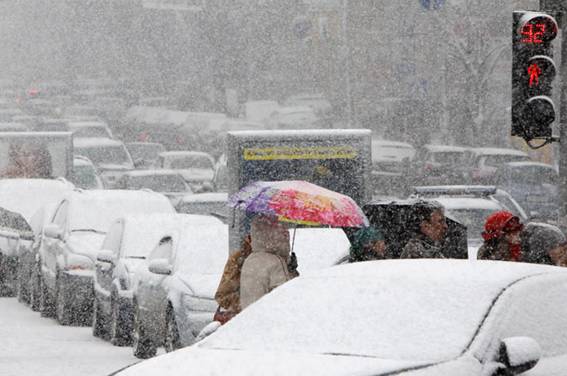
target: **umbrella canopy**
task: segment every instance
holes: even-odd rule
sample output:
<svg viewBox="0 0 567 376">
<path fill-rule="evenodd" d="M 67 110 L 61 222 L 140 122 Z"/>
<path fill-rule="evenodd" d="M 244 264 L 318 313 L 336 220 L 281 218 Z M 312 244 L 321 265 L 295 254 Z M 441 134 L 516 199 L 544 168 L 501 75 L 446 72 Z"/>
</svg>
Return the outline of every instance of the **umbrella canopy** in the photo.
<svg viewBox="0 0 567 376">
<path fill-rule="evenodd" d="M 304 181 L 278 181 L 274 182 L 257 182 L 249 184 L 229 198 L 229 205 L 246 210 L 247 213 L 256 214 L 262 214 L 276 216 L 281 221 L 309 225 L 322 225 L 338 227 L 367 227 L 369 222 L 363 212 L 353 199 L 347 196 Z"/>
<path fill-rule="evenodd" d="M 22 215 L 18 213 L 10 211 L 1 207 L 0 208 L 0 230 L 8 231 L 16 233 L 23 239 L 28 239 L 33 240 L 33 232 L 31 227 Z"/>
</svg>

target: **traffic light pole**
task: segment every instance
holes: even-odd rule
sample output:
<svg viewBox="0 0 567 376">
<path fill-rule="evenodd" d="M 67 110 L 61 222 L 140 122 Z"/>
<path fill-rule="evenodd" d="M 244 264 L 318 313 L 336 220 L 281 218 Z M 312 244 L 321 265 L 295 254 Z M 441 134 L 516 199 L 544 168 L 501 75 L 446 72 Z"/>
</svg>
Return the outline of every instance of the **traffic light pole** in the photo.
<svg viewBox="0 0 567 376">
<path fill-rule="evenodd" d="M 567 12 L 567 6 L 563 0 L 540 0 L 540 11 L 549 10 L 561 12 L 556 18 L 560 26 L 561 32 L 561 64 L 559 69 L 560 73 L 560 113 L 559 132 L 560 136 L 559 151 L 559 170 L 560 182 L 559 186 L 560 198 L 560 222 L 564 230 L 567 228 L 567 20 L 564 13 Z"/>
</svg>

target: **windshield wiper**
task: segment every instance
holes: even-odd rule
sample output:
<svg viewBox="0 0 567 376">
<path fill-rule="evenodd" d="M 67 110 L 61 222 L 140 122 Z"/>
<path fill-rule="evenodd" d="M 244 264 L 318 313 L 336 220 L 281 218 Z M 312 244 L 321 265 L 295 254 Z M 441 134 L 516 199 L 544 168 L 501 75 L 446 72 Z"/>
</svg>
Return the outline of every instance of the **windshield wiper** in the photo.
<svg viewBox="0 0 567 376">
<path fill-rule="evenodd" d="M 126 258 L 131 259 L 139 259 L 144 260 L 147 258 L 144 256 L 126 256 Z"/>
<path fill-rule="evenodd" d="M 93 229 L 74 229 L 70 231 L 73 232 L 91 232 L 99 234 L 106 234 L 106 232 L 101 231 Z"/>
</svg>

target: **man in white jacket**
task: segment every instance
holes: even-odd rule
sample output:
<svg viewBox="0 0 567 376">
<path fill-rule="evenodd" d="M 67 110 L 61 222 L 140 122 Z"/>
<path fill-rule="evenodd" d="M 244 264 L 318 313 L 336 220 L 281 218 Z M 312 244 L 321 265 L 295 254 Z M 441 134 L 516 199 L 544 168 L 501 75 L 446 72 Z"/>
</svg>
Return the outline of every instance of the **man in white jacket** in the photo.
<svg viewBox="0 0 567 376">
<path fill-rule="evenodd" d="M 242 267 L 240 289 L 240 302 L 242 310 L 275 288 L 293 278 L 288 269 L 288 264 L 290 256 L 290 244 L 289 233 L 286 227 L 273 218 L 265 216 L 258 216 L 251 222 L 251 229 L 250 233 L 252 242 L 252 253 L 246 259 Z"/>
</svg>

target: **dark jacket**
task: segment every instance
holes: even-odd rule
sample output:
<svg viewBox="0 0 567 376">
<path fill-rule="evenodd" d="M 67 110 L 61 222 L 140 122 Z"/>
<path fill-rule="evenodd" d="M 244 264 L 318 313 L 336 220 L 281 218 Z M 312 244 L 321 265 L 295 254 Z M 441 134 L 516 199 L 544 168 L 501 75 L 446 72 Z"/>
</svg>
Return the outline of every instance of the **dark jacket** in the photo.
<svg viewBox="0 0 567 376">
<path fill-rule="evenodd" d="M 405 259 L 420 258 L 432 258 L 436 259 L 445 258 L 443 251 L 442 243 L 439 242 L 435 242 L 423 234 L 420 233 L 411 238 L 405 246 L 399 258 Z"/>
<path fill-rule="evenodd" d="M 511 255 L 510 247 L 507 241 L 503 239 L 491 239 L 493 240 L 485 241 L 479 249 L 477 255 L 477 259 L 482 260 L 510 261 L 523 261 L 521 254 L 519 260 L 514 260 Z"/>
</svg>

